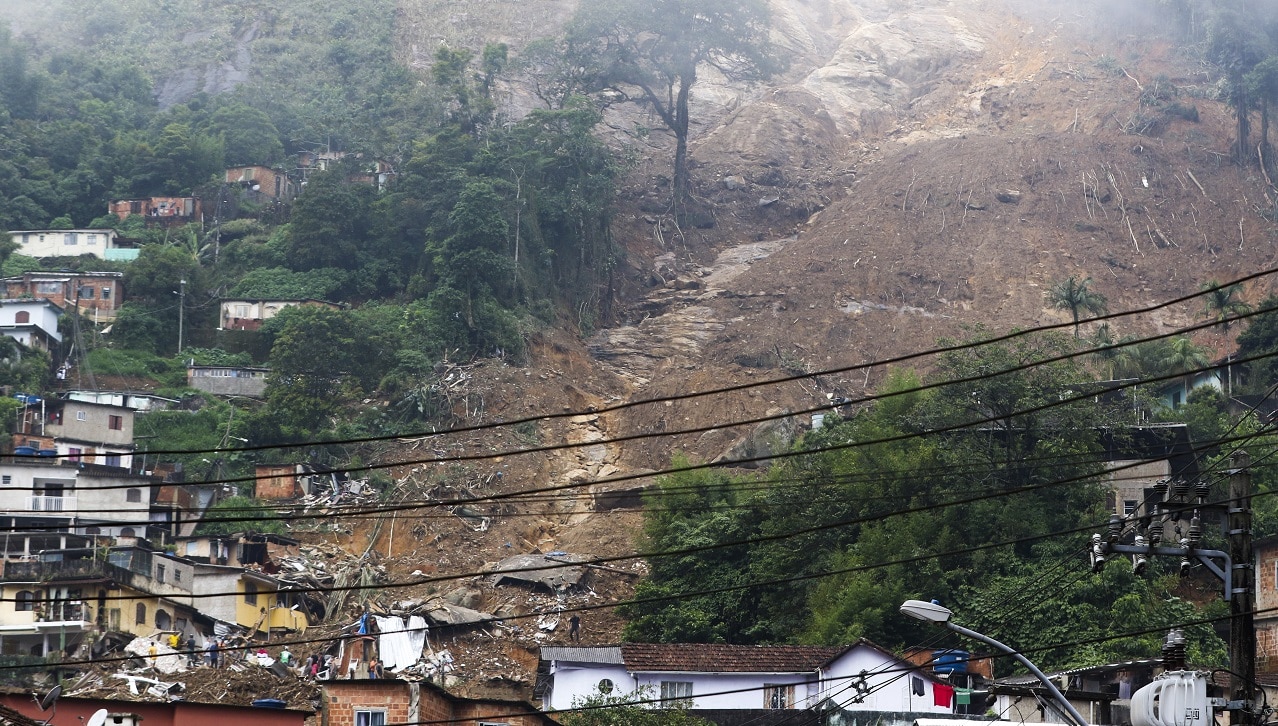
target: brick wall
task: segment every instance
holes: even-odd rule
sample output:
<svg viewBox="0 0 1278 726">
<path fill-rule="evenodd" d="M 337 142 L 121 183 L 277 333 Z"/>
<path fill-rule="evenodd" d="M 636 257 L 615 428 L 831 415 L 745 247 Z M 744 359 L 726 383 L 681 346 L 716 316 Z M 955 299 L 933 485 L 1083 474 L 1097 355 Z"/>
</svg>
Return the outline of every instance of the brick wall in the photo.
<svg viewBox="0 0 1278 726">
<path fill-rule="evenodd" d="M 1278 673 L 1278 618 L 1273 614 L 1278 606 L 1278 542 L 1266 542 L 1255 545 L 1256 568 L 1255 572 L 1256 608 L 1261 614 L 1255 618 L 1256 652 L 1256 664 L 1257 672 L 1263 674 Z"/>
</svg>

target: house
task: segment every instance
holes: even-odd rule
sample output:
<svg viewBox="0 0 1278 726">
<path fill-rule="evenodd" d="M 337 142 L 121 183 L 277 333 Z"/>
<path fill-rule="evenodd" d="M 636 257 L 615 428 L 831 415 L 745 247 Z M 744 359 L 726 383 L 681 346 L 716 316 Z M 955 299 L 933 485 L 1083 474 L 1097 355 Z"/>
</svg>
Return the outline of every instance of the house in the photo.
<svg viewBox="0 0 1278 726">
<path fill-rule="evenodd" d="M 1161 659 L 1143 659 L 1117 663 L 1085 667 L 1047 674 L 1074 708 L 1093 726 L 1130 724 L 1130 698 L 1133 693 L 1152 682 L 1155 676 L 1165 670 Z M 989 687 L 994 701 L 993 710 L 1009 721 L 1022 724 L 1045 723 L 1059 724 L 1071 722 L 1033 674 L 999 679 Z"/>
<path fill-rule="evenodd" d="M 1178 423 L 1123 427 L 1102 432 L 1101 440 L 1106 452 L 1106 474 L 1103 479 L 1109 490 L 1107 494 L 1107 507 L 1112 513 L 1126 518 L 1148 514 L 1146 505 L 1157 482 L 1178 479 L 1192 481 L 1199 476 L 1198 453 L 1190 439 L 1188 425 Z"/>
<path fill-rule="evenodd" d="M 108 726 L 216 726 L 233 722 L 237 726 L 303 726 L 312 713 L 300 710 L 227 705 L 219 703 L 203 703 L 185 700 L 161 701 L 124 701 L 102 698 L 86 698 L 64 696 L 57 701 L 57 711 L 49 726 L 81 726 L 88 723 L 96 711 L 105 710 L 111 714 L 106 721 Z M 0 704 L 20 712 L 42 723 L 52 715 L 47 712 L 41 713 L 37 702 L 32 699 L 29 691 L 0 694 Z"/>
<path fill-rule="evenodd" d="M 243 396 L 253 398 L 264 397 L 269 369 L 259 367 L 209 366 L 187 365 L 187 385 L 193 388 L 217 395 L 234 396 Z"/>
<path fill-rule="evenodd" d="M 434 683 L 388 679 L 324 680 L 323 687 L 325 705 L 321 726 L 385 726 L 392 724 L 446 723 L 461 726 L 554 726 L 557 722 L 528 703 L 514 700 L 465 698 L 453 695 Z"/>
<path fill-rule="evenodd" d="M 1253 547 L 1255 562 L 1254 580 L 1255 586 L 1255 607 L 1254 624 L 1256 644 L 1256 670 L 1258 674 L 1272 677 L 1278 674 L 1278 535 L 1254 540 Z"/>
<path fill-rule="evenodd" d="M 52 455 L 74 461 L 128 469 L 132 467 L 134 447 L 133 438 L 134 410 L 128 407 L 77 400 L 47 398 L 34 403 L 28 402 L 21 412 L 18 424 L 18 432 L 14 436 L 15 453 L 30 453 L 52 451 Z"/>
<path fill-rule="evenodd" d="M 5 561 L 0 593 L 0 646 L 38 657 L 73 654 L 82 645 L 87 646 L 92 637 L 106 631 L 123 633 L 136 637 L 149 637 L 160 631 L 177 630 L 188 634 L 212 627 L 212 621 L 201 616 L 191 605 L 178 602 L 152 590 L 151 570 L 153 566 L 152 551 L 136 545 L 103 551 L 95 547 L 45 551 L 32 561 Z"/>
<path fill-rule="evenodd" d="M 314 605 L 305 601 L 303 593 L 288 592 L 286 585 L 270 575 L 238 567 L 224 566 L 191 561 L 190 596 L 192 605 L 199 608 L 202 614 L 253 633 L 280 632 L 304 632 L 310 624 L 306 614 Z"/>
<path fill-rule="evenodd" d="M 54 350 L 61 343 L 62 337 L 58 329 L 58 320 L 63 311 L 61 307 L 47 300 L 25 299 L 2 299 L 0 303 L 0 332 L 28 347 L 48 352 Z"/>
<path fill-rule="evenodd" d="M 298 172 L 304 185 L 312 173 L 328 170 L 346 158 L 356 158 L 360 161 L 347 178 L 347 182 L 367 184 L 375 187 L 380 193 L 385 190 L 396 173 L 390 163 L 383 160 L 364 161 L 360 155 L 351 156 L 344 152 L 334 152 L 330 151 L 320 152 L 302 151 L 298 158 Z"/>
<path fill-rule="evenodd" d="M 149 225 L 178 225 L 203 219 L 201 201 L 198 197 L 149 197 L 149 198 L 114 200 L 109 203 L 109 213 L 116 215 L 122 222 L 132 215 L 139 215 L 145 218 Z"/>
<path fill-rule="evenodd" d="M 224 178 L 225 184 L 238 185 L 252 198 L 274 201 L 290 201 L 296 194 L 295 184 L 284 172 L 258 165 L 245 165 L 226 169 Z"/>
<path fill-rule="evenodd" d="M 741 710 L 758 711 L 813 709 L 875 712 L 881 721 L 911 724 L 916 714 L 953 714 L 953 688 L 896 655 L 866 640 L 843 647 L 623 643 L 619 646 L 553 647 L 542 648 L 535 693 L 549 712 L 570 708 L 578 701 L 602 691 L 618 695 L 641 692 L 650 698 L 687 704 L 694 714 L 720 722 L 739 719 Z M 738 714 L 729 719 L 721 711 Z"/>
<path fill-rule="evenodd" d="M 97 320 L 113 320 L 123 300 L 122 272 L 54 272 L 32 271 L 19 276 L 3 279 L 4 297 L 9 299 L 32 298 L 49 301 L 63 310 L 71 307 L 81 314 Z"/>
<path fill-rule="evenodd" d="M 1209 387 L 1221 392 L 1226 391 L 1226 380 L 1228 376 L 1230 361 L 1226 358 L 1214 362 L 1212 368 L 1198 370 L 1190 374 L 1162 382 L 1156 394 L 1156 398 L 1165 408 L 1174 409 L 1183 405 L 1194 390 L 1204 387 Z"/>
<path fill-rule="evenodd" d="M 101 404 L 131 409 L 136 413 L 165 410 L 175 407 L 181 402 L 177 399 L 160 396 L 150 392 L 70 390 L 63 394 L 67 400 Z"/>
<path fill-rule="evenodd" d="M 139 248 L 126 246 L 115 230 L 107 228 L 91 229 L 49 230 L 18 230 L 8 232 L 18 245 L 20 254 L 39 258 L 90 255 L 101 259 L 126 261 L 136 259 Z"/>
<path fill-rule="evenodd" d="M 15 456 L 0 463 L 0 525 L 10 532 L 36 531 L 72 533 L 87 536 L 133 537 L 148 535 L 151 506 L 151 491 L 159 481 L 151 477 L 133 474 L 126 469 L 66 461 L 44 456 Z"/>
<path fill-rule="evenodd" d="M 342 309 L 337 304 L 321 300 L 308 299 L 227 299 L 222 301 L 221 308 L 220 329 L 231 330 L 259 330 L 263 322 L 274 317 L 282 310 L 289 307 L 305 305 L 326 307 L 333 310 Z"/>
</svg>

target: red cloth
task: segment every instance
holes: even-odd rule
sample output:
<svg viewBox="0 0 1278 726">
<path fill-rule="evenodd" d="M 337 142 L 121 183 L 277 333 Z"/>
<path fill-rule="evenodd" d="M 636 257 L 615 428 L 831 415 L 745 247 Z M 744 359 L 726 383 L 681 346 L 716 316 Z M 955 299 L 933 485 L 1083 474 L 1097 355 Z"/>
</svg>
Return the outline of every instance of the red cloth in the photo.
<svg viewBox="0 0 1278 726">
<path fill-rule="evenodd" d="M 955 689 L 952 686 L 938 683 L 933 684 L 934 701 L 936 706 L 950 707 Z"/>
</svg>

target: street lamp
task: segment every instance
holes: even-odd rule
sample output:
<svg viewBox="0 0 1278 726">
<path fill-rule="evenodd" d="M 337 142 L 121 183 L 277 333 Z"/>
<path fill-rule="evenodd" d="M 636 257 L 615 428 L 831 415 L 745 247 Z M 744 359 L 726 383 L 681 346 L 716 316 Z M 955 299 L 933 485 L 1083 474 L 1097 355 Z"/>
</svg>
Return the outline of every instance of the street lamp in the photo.
<svg viewBox="0 0 1278 726">
<path fill-rule="evenodd" d="M 1088 726 L 1086 721 L 1045 674 L 1030 661 L 1016 650 L 987 636 L 951 622 L 952 612 L 938 603 L 915 600 L 908 600 L 900 606 L 899 611 L 904 614 L 923 621 L 941 625 L 952 631 L 995 648 L 1013 657 L 1036 676 L 1066 713 L 1077 726 Z"/>
</svg>

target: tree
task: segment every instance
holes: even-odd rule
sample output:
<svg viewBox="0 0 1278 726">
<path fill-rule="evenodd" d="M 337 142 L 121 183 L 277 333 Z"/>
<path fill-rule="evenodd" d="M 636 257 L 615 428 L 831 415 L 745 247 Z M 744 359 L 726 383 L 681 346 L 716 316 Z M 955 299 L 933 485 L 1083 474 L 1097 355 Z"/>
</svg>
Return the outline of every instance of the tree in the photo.
<svg viewBox="0 0 1278 726">
<path fill-rule="evenodd" d="M 625 95 L 628 89 L 639 89 L 639 101 L 649 106 L 676 138 L 673 177 L 673 204 L 682 206 L 688 195 L 689 98 L 701 64 L 711 64 L 734 79 L 766 77 L 779 67 L 768 41 L 769 14 L 765 0 L 611 0 L 595 3 L 582 3 L 569 29 L 569 52 L 582 59 L 577 65 L 589 69 L 588 88 L 611 89 Z"/>
<path fill-rule="evenodd" d="M 1240 283 L 1221 287 L 1221 283 L 1211 280 L 1202 284 L 1199 288 L 1205 293 L 1204 304 L 1204 317 L 1213 318 L 1221 328 L 1222 332 L 1228 333 L 1231 318 L 1250 312 L 1251 308 L 1241 297 L 1242 289 Z"/>
<path fill-rule="evenodd" d="M 653 707 L 648 704 L 654 699 L 651 688 L 641 688 L 629 693 L 612 693 L 611 689 L 605 690 L 601 687 L 598 692 L 585 699 L 574 699 L 573 710 L 561 714 L 560 721 L 567 726 L 709 726 L 709 722 L 690 714 L 687 706 L 682 703 Z"/>
<path fill-rule="evenodd" d="M 1075 339 L 1079 338 L 1079 325 L 1080 313 L 1086 311 L 1098 316 L 1107 312 L 1107 300 L 1103 295 L 1091 289 L 1091 277 L 1079 281 L 1076 276 L 1071 275 L 1069 278 L 1054 285 L 1045 294 L 1050 305 L 1057 309 L 1070 311 L 1073 319 Z"/>
</svg>

